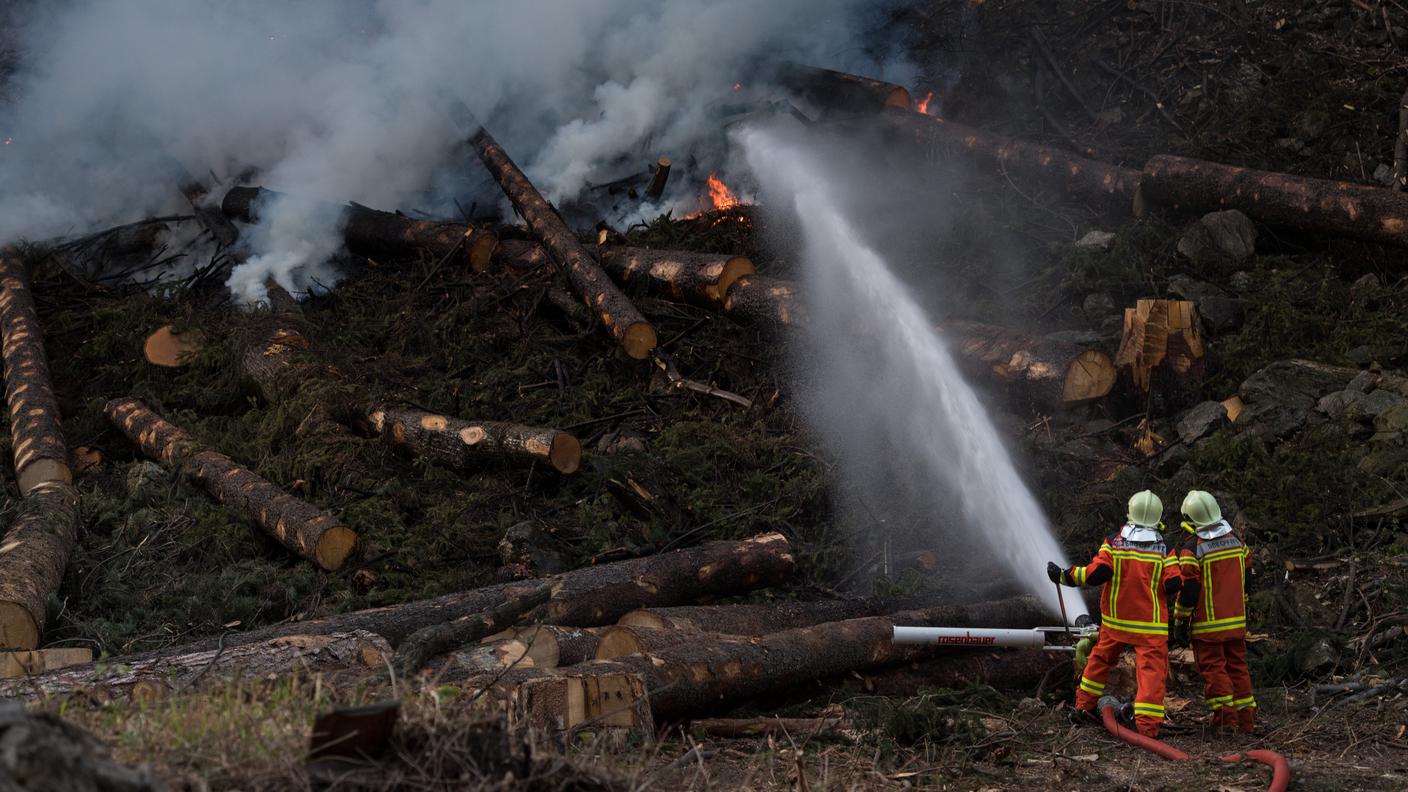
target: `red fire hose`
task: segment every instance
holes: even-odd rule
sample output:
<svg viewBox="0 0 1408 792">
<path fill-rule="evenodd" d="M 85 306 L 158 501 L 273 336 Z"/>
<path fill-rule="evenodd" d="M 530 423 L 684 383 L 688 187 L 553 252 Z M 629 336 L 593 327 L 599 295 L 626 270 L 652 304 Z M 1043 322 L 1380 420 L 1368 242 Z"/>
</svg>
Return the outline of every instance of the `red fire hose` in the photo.
<svg viewBox="0 0 1408 792">
<path fill-rule="evenodd" d="M 1099 706 L 1102 721 L 1106 729 L 1115 737 L 1133 746 L 1147 750 L 1165 759 L 1178 761 L 1191 760 L 1189 755 L 1161 741 L 1143 735 L 1120 726 L 1117 719 L 1117 710 L 1120 705 L 1118 701 L 1108 696 L 1100 699 Z"/>
<path fill-rule="evenodd" d="M 1100 699 L 1098 706 L 1103 724 L 1110 734 L 1130 745 L 1147 750 L 1165 759 L 1177 761 L 1191 760 L 1189 755 L 1165 743 L 1122 727 L 1118 722 L 1117 713 L 1122 703 L 1113 697 L 1105 696 Z M 1248 750 L 1245 754 L 1234 754 L 1222 757 L 1223 761 L 1240 762 L 1244 759 L 1256 761 L 1272 767 L 1274 776 L 1268 792 L 1286 792 L 1291 778 L 1291 773 L 1288 761 L 1280 754 L 1269 749 Z"/>
<path fill-rule="evenodd" d="M 1273 778 L 1268 792 L 1285 792 L 1291 779 L 1291 771 L 1288 761 L 1279 753 L 1269 750 L 1249 750 L 1244 754 L 1234 754 L 1222 757 L 1223 761 L 1240 762 L 1244 759 L 1256 761 L 1272 767 L 1273 771 Z"/>
</svg>

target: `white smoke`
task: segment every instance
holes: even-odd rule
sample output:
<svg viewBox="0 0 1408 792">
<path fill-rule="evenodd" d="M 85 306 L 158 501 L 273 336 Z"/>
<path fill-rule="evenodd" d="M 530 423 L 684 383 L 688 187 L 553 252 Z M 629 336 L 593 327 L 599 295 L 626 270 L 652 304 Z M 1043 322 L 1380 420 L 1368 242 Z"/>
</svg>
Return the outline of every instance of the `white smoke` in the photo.
<svg viewBox="0 0 1408 792">
<path fill-rule="evenodd" d="M 1039 504 L 1026 486 L 978 396 L 961 376 L 952 357 L 908 287 L 899 281 L 875 249 L 864 241 L 843 207 L 846 193 L 867 192 L 876 186 L 857 182 L 853 175 L 837 176 L 835 162 L 813 152 L 798 135 L 749 127 L 738 134 L 746 157 L 771 207 L 793 214 L 800 229 L 801 281 L 807 309 L 802 348 L 797 353 L 802 402 L 810 425 L 836 457 L 844 481 L 853 490 L 870 494 L 884 512 L 919 515 L 931 543 L 961 552 L 965 542 L 987 552 L 1055 613 L 1058 602 L 1044 571 L 1047 560 L 1065 564 L 1065 557 Z M 1080 598 L 1072 596 L 1071 619 L 1086 612 Z"/>
<path fill-rule="evenodd" d="M 903 64 L 885 54 L 880 65 L 858 45 L 858 28 L 894 0 L 308 0 L 294 4 L 272 0 L 58 0 L 34 5 L 24 30 L 22 55 L 8 104 L 0 104 L 0 137 L 14 140 L 0 150 L 0 242 L 72 234 L 183 207 L 177 190 L 180 169 L 202 178 L 254 165 L 263 185 L 308 199 L 430 211 L 455 217 L 453 198 L 498 201 L 477 163 L 462 150 L 469 131 L 451 122 L 454 99 L 469 107 L 555 202 L 572 199 L 588 184 L 620 175 L 621 162 L 640 167 L 661 155 L 679 157 L 720 134 L 716 106 L 761 65 L 787 58 L 902 78 Z M 260 216 L 264 227 L 248 238 L 252 259 L 230 284 L 244 299 L 258 298 L 265 275 L 302 290 L 332 280 L 331 270 L 319 269 L 338 245 L 333 218 L 316 216 L 304 207 L 274 205 Z"/>
</svg>

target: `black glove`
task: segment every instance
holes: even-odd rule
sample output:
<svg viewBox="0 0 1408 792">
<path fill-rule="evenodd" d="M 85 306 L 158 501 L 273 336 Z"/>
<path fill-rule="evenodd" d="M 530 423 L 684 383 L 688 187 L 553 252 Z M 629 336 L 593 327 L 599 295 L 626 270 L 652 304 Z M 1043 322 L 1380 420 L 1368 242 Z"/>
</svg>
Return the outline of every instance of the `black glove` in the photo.
<svg viewBox="0 0 1408 792">
<path fill-rule="evenodd" d="M 1187 647 L 1191 645 L 1191 629 L 1190 620 L 1184 619 L 1178 619 L 1173 622 L 1172 633 L 1171 637 L 1174 645 L 1180 647 Z"/>
<path fill-rule="evenodd" d="M 1048 576 L 1053 583 L 1062 584 L 1065 570 L 1053 562 L 1048 562 L 1047 569 Z"/>
</svg>

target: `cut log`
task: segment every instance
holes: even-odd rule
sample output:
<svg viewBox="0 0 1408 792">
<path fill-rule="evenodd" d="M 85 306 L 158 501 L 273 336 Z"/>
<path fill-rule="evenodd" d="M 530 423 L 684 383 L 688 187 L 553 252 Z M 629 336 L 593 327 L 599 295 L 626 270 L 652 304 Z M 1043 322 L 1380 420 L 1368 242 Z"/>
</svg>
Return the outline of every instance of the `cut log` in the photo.
<svg viewBox="0 0 1408 792">
<path fill-rule="evenodd" d="M 153 365 L 169 368 L 179 368 L 187 363 L 191 355 L 199 352 L 203 345 L 203 338 L 199 332 L 175 333 L 171 325 L 164 325 L 149 335 L 144 345 L 143 353 L 147 362 Z"/>
<path fill-rule="evenodd" d="M 98 662 L 62 669 L 37 676 L 0 682 L 0 698 L 13 696 L 27 698 L 62 695 L 81 690 L 101 700 L 149 699 L 173 691 L 184 692 L 217 685 L 235 675 L 245 678 L 259 678 L 297 673 L 322 673 L 340 671 L 361 671 L 384 668 L 392 650 L 383 638 L 362 630 L 321 635 L 290 635 L 239 646 L 225 646 L 179 653 L 157 658 L 119 663 Z"/>
<path fill-rule="evenodd" d="M 1179 387 L 1201 376 L 1204 366 L 1205 348 L 1201 337 L 1196 309 L 1192 302 L 1167 300 L 1139 300 L 1134 308 L 1125 310 L 1122 340 L 1114 362 L 1119 375 L 1126 378 L 1139 393 L 1148 394 L 1159 387 L 1159 383 L 1165 380 Z"/>
<path fill-rule="evenodd" d="M 38 646 L 45 624 L 49 596 L 58 591 L 78 535 L 78 491 L 72 485 L 62 482 L 43 482 L 29 492 L 9 530 L 0 539 L 0 649 L 33 649 Z"/>
<path fill-rule="evenodd" d="M 451 621 L 422 628 L 409 636 L 397 651 L 396 663 L 402 674 L 413 674 L 420 670 L 430 658 L 478 641 L 487 635 L 499 632 L 515 623 L 548 600 L 552 593 L 552 585 L 545 583 L 528 592 L 516 595 L 484 613 L 461 617 Z"/>
<path fill-rule="evenodd" d="M 724 315 L 741 324 L 753 326 L 771 334 L 781 334 L 805 323 L 805 312 L 796 288 L 792 282 L 758 275 L 748 275 L 738 279 L 727 291 L 724 302 Z"/>
<path fill-rule="evenodd" d="M 91 663 L 93 659 L 93 650 L 86 648 L 50 648 L 27 651 L 0 651 L 0 679 L 6 679 L 32 676 L 76 665 Z"/>
<path fill-rule="evenodd" d="M 555 668 L 555 661 L 548 646 L 529 645 L 519 640 L 510 638 L 506 639 L 492 640 L 486 638 L 484 643 L 454 652 L 449 659 L 455 666 L 471 673 L 498 671 L 510 668 Z"/>
<path fill-rule="evenodd" d="M 201 447 L 181 430 L 163 419 L 137 399 L 121 398 L 107 402 L 105 416 L 149 457 L 181 473 L 202 486 L 219 502 L 250 515 L 262 529 L 290 550 L 325 570 L 334 571 L 340 568 L 355 546 L 358 536 L 333 516 L 300 499 L 296 498 L 220 453 Z"/>
<path fill-rule="evenodd" d="M 481 126 L 470 141 L 515 208 L 558 265 L 564 269 L 574 292 L 593 312 L 599 322 L 632 359 L 647 359 L 657 344 L 657 333 L 584 248 L 557 212 L 537 190 L 497 142 Z"/>
<path fill-rule="evenodd" d="M 505 644 L 515 644 L 522 647 L 521 651 L 533 660 L 533 666 L 540 668 L 554 668 L 573 665 L 594 659 L 605 628 L 579 628 L 550 625 L 537 625 L 529 627 L 511 629 L 485 639 L 487 645 L 505 645 L 499 654 L 505 656 L 511 655 L 515 649 Z"/>
<path fill-rule="evenodd" d="M 1068 342 L 1028 334 L 1012 328 L 960 320 L 949 320 L 939 325 L 938 330 L 962 366 L 973 375 L 1019 390 L 1030 402 L 1044 409 L 1059 409 L 1103 398 L 1110 392 L 1116 380 L 1115 366 L 1105 353 Z"/>
<path fill-rule="evenodd" d="M 604 628 L 594 659 L 599 660 L 609 660 L 628 655 L 658 652 L 684 643 L 697 640 L 706 635 L 715 636 L 720 633 L 702 633 L 696 630 L 663 629 L 647 627 L 618 625 Z"/>
<path fill-rule="evenodd" d="M 285 636 L 316 635 L 364 631 L 380 635 L 395 647 L 420 628 L 484 612 L 512 597 L 528 592 L 545 582 L 554 585 L 553 599 L 548 603 L 544 619 L 557 625 L 583 627 L 609 624 L 632 609 L 702 601 L 717 597 L 735 595 L 783 582 L 795 568 L 790 546 L 785 537 L 774 532 L 739 541 L 713 541 L 691 548 L 571 571 L 554 578 L 507 583 L 441 597 L 346 613 L 313 620 L 283 624 L 118 659 L 127 666 L 188 653 L 254 644 Z"/>
<path fill-rule="evenodd" d="M 478 229 L 471 225 L 412 219 L 396 213 L 377 210 L 350 202 L 342 210 L 341 231 L 348 249 L 361 255 L 399 257 L 421 249 L 437 260 L 452 258 L 476 272 L 487 271 L 498 237 L 492 232 Z M 225 215 L 246 222 L 258 222 L 259 208 L 280 197 L 279 193 L 256 187 L 233 187 L 225 196 L 221 206 Z"/>
<path fill-rule="evenodd" d="M 912 97 L 908 90 L 896 84 L 852 74 L 788 62 L 780 67 L 776 76 L 777 83 L 813 107 L 817 116 L 873 114 L 889 109 L 908 111 L 912 104 Z"/>
<path fill-rule="evenodd" d="M 884 617 L 870 617 L 827 623 L 754 637 L 734 636 L 711 633 L 688 633 L 693 638 L 653 652 L 622 656 L 577 667 L 579 673 L 639 673 L 650 692 L 650 706 L 656 721 L 678 720 L 721 711 L 749 699 L 798 684 L 931 655 L 942 650 L 931 647 L 900 646 L 891 642 L 892 629 L 895 624 L 1023 628 L 1034 626 L 1048 614 L 1030 597 L 995 602 L 911 611 Z"/>
<path fill-rule="evenodd" d="M 591 728 L 598 728 L 624 732 L 643 741 L 655 737 L 655 726 L 645 680 L 641 675 L 632 673 L 604 673 L 598 669 L 580 671 L 569 669 L 550 675 L 526 679 L 510 688 L 508 695 L 509 724 L 541 733 L 572 733 Z"/>
<path fill-rule="evenodd" d="M 662 196 L 668 181 L 672 165 L 671 159 L 667 157 L 660 157 L 657 162 L 655 170 L 644 194 L 647 200 L 656 201 Z"/>
<path fill-rule="evenodd" d="M 715 310 L 720 310 L 731 287 L 740 279 L 754 274 L 753 264 L 747 257 L 696 253 L 676 250 L 662 250 L 632 247 L 602 247 L 597 254 L 600 265 L 612 279 L 624 286 L 641 289 L 649 293 Z M 523 269 L 539 266 L 547 260 L 546 251 L 534 243 L 506 240 L 501 243 L 495 258 L 500 265 Z"/>
<path fill-rule="evenodd" d="M 707 606 L 686 606 L 635 610 L 624 615 L 617 624 L 628 627 L 641 627 L 659 630 L 681 630 L 715 632 L 739 635 L 759 635 L 828 622 L 882 614 L 877 604 L 860 600 L 824 600 L 811 602 L 783 601 L 753 604 Z"/>
<path fill-rule="evenodd" d="M 899 140 L 910 142 L 916 146 L 916 161 L 925 162 L 940 159 L 959 159 L 1018 182 L 1036 184 L 1091 203 L 1108 211 L 1128 214 L 1135 213 L 1141 179 L 1140 171 L 1090 159 L 1071 152 L 1007 137 L 948 121 L 940 117 L 908 112 L 893 111 L 885 113 L 879 123 Z"/>
<path fill-rule="evenodd" d="M 60 413 L 53 391 L 42 338 L 26 273 L 18 255 L 13 249 L 2 249 L 0 253 L 0 339 L 3 343 L 3 366 L 16 478 L 20 493 L 26 496 L 41 484 L 48 482 L 72 483 L 72 475 L 68 465 L 68 452 L 60 428 Z"/>
<path fill-rule="evenodd" d="M 1201 213 L 1223 209 L 1237 209 L 1258 222 L 1301 230 L 1396 244 L 1408 244 L 1408 196 L 1381 187 L 1243 168 L 1183 157 L 1163 155 L 1150 158 L 1143 171 L 1141 194 L 1147 203 L 1183 212 Z"/>
<path fill-rule="evenodd" d="M 473 467 L 476 463 L 501 462 L 518 466 L 543 465 L 563 475 L 573 474 L 580 468 L 581 446 L 576 437 L 567 432 L 498 422 L 473 422 L 418 410 L 383 408 L 371 411 L 367 418 L 371 430 L 391 445 L 438 463 L 455 468 Z"/>
</svg>

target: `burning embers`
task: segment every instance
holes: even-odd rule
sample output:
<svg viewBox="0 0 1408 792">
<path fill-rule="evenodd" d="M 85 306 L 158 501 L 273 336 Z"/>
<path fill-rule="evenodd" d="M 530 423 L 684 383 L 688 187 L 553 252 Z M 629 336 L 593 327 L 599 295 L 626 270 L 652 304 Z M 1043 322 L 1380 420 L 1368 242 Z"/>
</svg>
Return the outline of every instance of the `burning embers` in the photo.
<svg viewBox="0 0 1408 792">
<path fill-rule="evenodd" d="M 711 172 L 706 181 L 707 194 L 701 197 L 701 204 L 705 204 L 706 200 L 710 205 L 705 206 L 705 210 L 721 210 L 735 207 L 741 203 L 734 192 L 720 179 L 715 172 Z"/>
<path fill-rule="evenodd" d="M 930 115 L 929 108 L 935 96 L 935 91 L 928 91 L 924 98 L 916 102 L 914 106 L 914 111 L 921 114 Z"/>
</svg>

